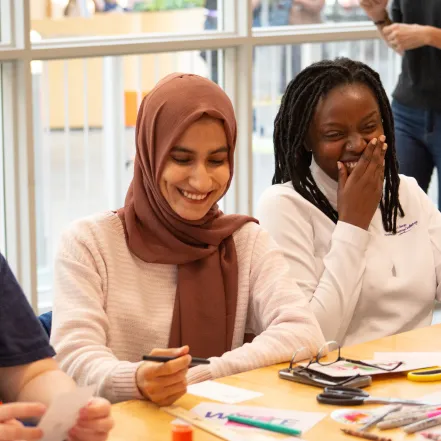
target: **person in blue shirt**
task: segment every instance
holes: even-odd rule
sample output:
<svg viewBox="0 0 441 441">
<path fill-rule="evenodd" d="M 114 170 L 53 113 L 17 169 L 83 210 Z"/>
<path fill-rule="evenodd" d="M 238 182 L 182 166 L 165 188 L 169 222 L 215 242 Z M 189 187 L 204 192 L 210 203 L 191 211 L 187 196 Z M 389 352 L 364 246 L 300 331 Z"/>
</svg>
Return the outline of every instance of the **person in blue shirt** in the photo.
<svg viewBox="0 0 441 441">
<path fill-rule="evenodd" d="M 0 441 L 37 440 L 43 437 L 42 429 L 23 425 L 21 420 L 36 420 L 43 416 L 54 397 L 61 393 L 70 391 L 77 387 L 72 379 L 59 369 L 56 363 L 52 358 L 55 354 L 48 341 L 48 337 L 33 312 L 23 292 L 4 257 L 0 253 L 0 401 L 4 403 L 0 405 Z M 69 432 L 69 441 L 105 441 L 114 423 L 110 415 L 110 404 L 102 398 L 95 398 L 81 411 L 76 424 Z"/>
</svg>

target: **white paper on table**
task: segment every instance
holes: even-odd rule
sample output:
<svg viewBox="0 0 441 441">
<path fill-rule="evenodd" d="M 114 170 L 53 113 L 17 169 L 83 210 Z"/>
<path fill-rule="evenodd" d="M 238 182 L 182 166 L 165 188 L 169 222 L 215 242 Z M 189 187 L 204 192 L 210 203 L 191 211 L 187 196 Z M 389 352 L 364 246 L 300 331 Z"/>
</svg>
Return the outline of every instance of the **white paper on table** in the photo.
<svg viewBox="0 0 441 441">
<path fill-rule="evenodd" d="M 367 376 L 381 374 L 404 372 L 433 366 L 425 360 L 421 359 L 409 360 L 405 361 L 395 357 L 395 353 L 391 353 L 392 358 L 379 360 L 362 360 L 363 362 L 387 368 L 392 368 L 399 362 L 403 361 L 403 364 L 391 372 L 372 367 L 359 365 L 355 363 L 351 363 L 343 360 L 333 364 L 325 366 L 322 366 L 318 364 L 313 364 L 309 366 L 309 369 L 334 377 L 346 377 L 356 375 Z M 302 367 L 307 365 L 305 363 L 301 363 Z"/>
<path fill-rule="evenodd" d="M 50 406 L 41 419 L 38 426 L 43 432 L 43 436 L 39 441 L 62 441 L 67 438 L 68 431 L 75 425 L 81 408 L 87 405 L 89 401 L 92 397 L 95 390 L 95 385 L 82 388 L 78 388 L 70 392 L 61 394 L 55 397 Z"/>
<path fill-rule="evenodd" d="M 213 403 L 201 403 L 192 409 L 192 411 L 205 419 L 205 420 L 231 428 L 247 430 L 256 430 L 256 428 L 243 425 L 228 421 L 228 415 L 237 414 L 246 417 L 283 426 L 300 430 L 304 433 L 309 430 L 326 416 L 325 413 L 297 411 L 293 410 L 276 409 L 257 406 L 247 406 L 229 405 Z"/>
<path fill-rule="evenodd" d="M 229 404 L 233 404 L 249 400 L 263 395 L 262 393 L 232 386 L 212 381 L 207 381 L 203 382 L 190 385 L 187 389 L 187 393 L 194 395 L 225 403 Z"/>
<path fill-rule="evenodd" d="M 408 363 L 416 362 L 425 363 L 426 367 L 441 366 L 441 352 L 375 352 L 374 355 L 374 360 L 378 360 L 380 361 L 396 359 Z"/>
<path fill-rule="evenodd" d="M 441 389 L 438 390 L 430 394 L 424 396 L 419 399 L 420 401 L 427 402 L 427 404 L 431 404 L 436 405 L 440 404 L 441 406 Z"/>
</svg>

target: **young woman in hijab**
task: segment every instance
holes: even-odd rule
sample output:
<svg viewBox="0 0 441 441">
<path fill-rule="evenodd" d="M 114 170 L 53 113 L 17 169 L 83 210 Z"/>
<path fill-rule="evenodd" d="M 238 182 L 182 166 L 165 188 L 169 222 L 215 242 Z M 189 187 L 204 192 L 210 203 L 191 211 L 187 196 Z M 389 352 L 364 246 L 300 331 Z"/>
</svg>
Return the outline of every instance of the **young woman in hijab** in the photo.
<svg viewBox="0 0 441 441">
<path fill-rule="evenodd" d="M 140 107 L 136 130 L 136 153 L 134 177 L 122 209 L 78 221 L 64 234 L 55 264 L 54 327 L 51 340 L 62 368 L 81 385 L 97 384 L 97 393 L 113 402 L 143 397 L 161 405 L 169 405 L 185 393 L 187 384 L 207 380 L 289 360 L 296 348 L 307 346 L 313 354 L 323 343 L 323 336 L 303 294 L 289 275 L 289 269 L 280 250 L 253 218 L 236 215 L 223 215 L 216 203 L 227 191 L 233 175 L 236 138 L 236 120 L 230 100 L 221 88 L 209 80 L 195 75 L 174 74 L 162 80 L 146 97 Z M 143 355 L 150 354 L 178 357 L 166 363 L 140 362 Z M 210 364 L 189 368 L 191 356 L 210 358 Z M 257 335 L 252 342 L 244 344 L 245 333 Z"/>
</svg>

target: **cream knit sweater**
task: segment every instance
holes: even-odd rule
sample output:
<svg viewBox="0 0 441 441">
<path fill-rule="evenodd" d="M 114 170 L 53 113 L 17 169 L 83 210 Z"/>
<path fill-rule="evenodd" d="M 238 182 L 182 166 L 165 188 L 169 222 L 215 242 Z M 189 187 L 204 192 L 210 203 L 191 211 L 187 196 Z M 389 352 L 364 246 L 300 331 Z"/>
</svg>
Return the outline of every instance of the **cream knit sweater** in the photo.
<svg viewBox="0 0 441 441">
<path fill-rule="evenodd" d="M 115 402 L 141 397 L 136 384 L 136 372 L 143 354 L 147 354 L 154 348 L 167 348 L 176 289 L 177 267 L 172 265 L 146 263 L 133 255 L 127 247 L 121 222 L 114 213 L 106 213 L 76 222 L 63 236 L 55 263 L 54 302 L 54 317 L 51 341 L 57 353 L 57 359 L 63 369 L 81 385 L 97 384 L 97 394 Z M 255 223 L 248 223 L 234 234 L 239 266 L 239 283 L 237 309 L 232 351 L 211 359 L 211 364 L 189 369 L 188 383 L 203 381 L 289 360 L 296 348 L 307 346 L 313 354 L 325 340 L 311 311 L 307 300 L 290 275 L 290 271 L 281 251 L 265 231 Z M 244 332 L 259 334 L 252 343 L 243 345 Z"/>
</svg>

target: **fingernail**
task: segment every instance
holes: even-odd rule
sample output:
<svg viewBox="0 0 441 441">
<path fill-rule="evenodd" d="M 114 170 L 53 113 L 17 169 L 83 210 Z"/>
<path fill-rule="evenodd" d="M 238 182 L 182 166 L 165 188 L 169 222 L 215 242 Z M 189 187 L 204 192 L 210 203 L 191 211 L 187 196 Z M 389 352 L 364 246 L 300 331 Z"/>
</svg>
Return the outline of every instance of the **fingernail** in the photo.
<svg viewBox="0 0 441 441">
<path fill-rule="evenodd" d="M 337 162 L 337 166 L 339 170 L 341 170 L 342 166 L 341 162 Z"/>
<path fill-rule="evenodd" d="M 383 150 L 384 152 L 387 148 L 388 147 L 386 143 L 383 145 L 382 151 Z"/>
<path fill-rule="evenodd" d="M 374 138 L 372 141 L 372 144 L 375 146 L 376 145 L 378 140 L 376 139 L 378 138 Z"/>
<path fill-rule="evenodd" d="M 386 138 L 384 135 L 381 135 L 379 139 L 380 139 L 381 142 L 384 142 Z"/>
</svg>

